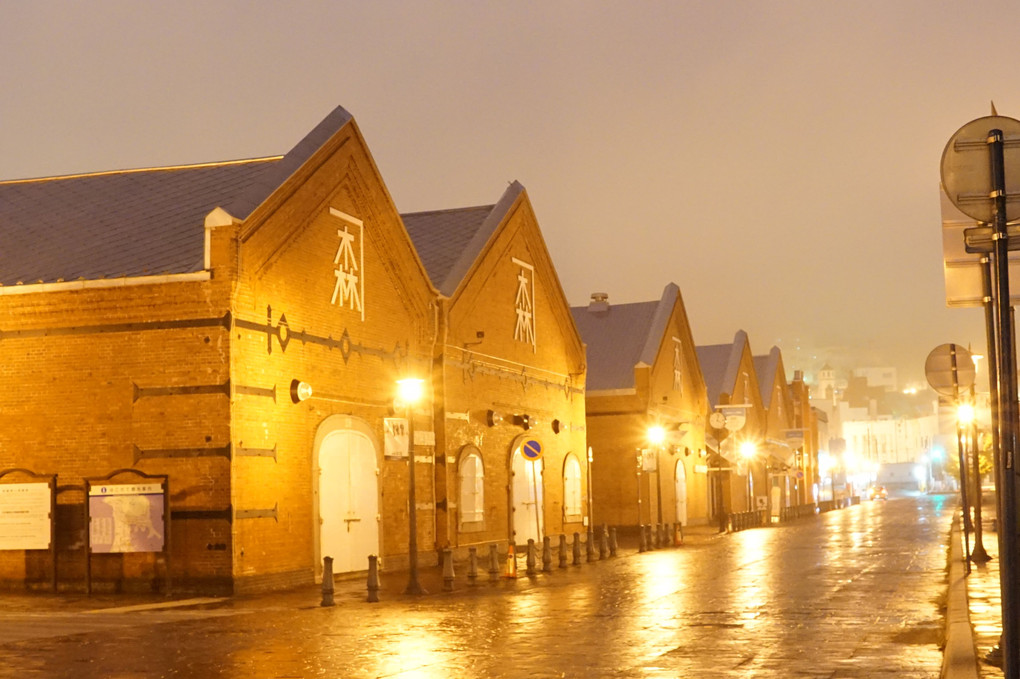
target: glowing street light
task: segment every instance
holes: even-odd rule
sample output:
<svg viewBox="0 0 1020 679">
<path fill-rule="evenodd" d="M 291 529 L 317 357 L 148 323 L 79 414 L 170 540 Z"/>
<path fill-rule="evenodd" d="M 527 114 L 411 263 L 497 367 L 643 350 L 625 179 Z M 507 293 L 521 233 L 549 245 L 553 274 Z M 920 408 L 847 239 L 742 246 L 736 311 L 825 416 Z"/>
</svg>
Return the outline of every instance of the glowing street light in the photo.
<svg viewBox="0 0 1020 679">
<path fill-rule="evenodd" d="M 739 448 L 740 455 L 747 461 L 748 491 L 747 504 L 747 511 L 752 511 L 753 487 L 753 480 L 750 463 L 757 453 L 757 445 L 752 441 L 744 441 Z"/>
<path fill-rule="evenodd" d="M 415 486 L 414 451 L 414 407 L 422 398 L 424 394 L 424 380 L 417 378 L 406 378 L 397 381 L 397 401 L 404 409 L 408 427 L 408 469 L 409 473 L 408 490 L 409 518 L 409 545 L 408 549 L 409 571 L 409 579 L 404 594 L 422 594 L 426 593 L 418 581 L 417 558 L 416 490 Z"/>
</svg>

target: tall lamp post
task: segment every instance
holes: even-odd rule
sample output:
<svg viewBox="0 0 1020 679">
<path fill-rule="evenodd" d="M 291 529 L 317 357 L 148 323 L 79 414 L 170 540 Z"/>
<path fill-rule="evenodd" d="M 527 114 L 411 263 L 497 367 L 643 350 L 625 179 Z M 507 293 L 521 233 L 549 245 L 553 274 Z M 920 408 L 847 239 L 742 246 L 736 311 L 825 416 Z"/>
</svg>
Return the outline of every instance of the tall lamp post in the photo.
<svg viewBox="0 0 1020 679">
<path fill-rule="evenodd" d="M 418 560 L 417 537 L 414 437 L 414 407 L 422 398 L 424 391 L 424 380 L 417 378 L 406 378 L 397 381 L 397 392 L 399 404 L 403 407 L 408 425 L 408 492 L 409 526 L 408 553 L 409 579 L 404 594 L 418 595 L 426 593 L 418 581 Z"/>
<path fill-rule="evenodd" d="M 982 513 L 981 504 L 982 496 L 979 463 L 979 456 L 976 438 L 976 419 L 973 405 L 964 402 L 958 408 L 958 417 L 963 434 L 962 439 L 965 445 L 970 447 L 972 462 L 972 475 L 976 491 L 971 503 L 973 507 L 973 522 L 972 526 L 975 540 L 974 547 L 970 555 L 971 562 L 980 563 L 986 563 L 991 558 L 987 553 L 983 545 Z M 967 455 L 963 454 L 963 463 L 967 462 Z"/>
<path fill-rule="evenodd" d="M 649 428 L 647 434 L 648 440 L 652 447 L 655 457 L 656 482 L 657 490 L 656 496 L 657 508 L 657 520 L 660 525 L 663 519 L 662 506 L 661 476 L 659 463 L 660 461 L 660 450 L 666 439 L 666 430 L 661 426 L 656 425 Z M 650 523 L 651 521 L 651 515 L 649 514 Z"/>
</svg>

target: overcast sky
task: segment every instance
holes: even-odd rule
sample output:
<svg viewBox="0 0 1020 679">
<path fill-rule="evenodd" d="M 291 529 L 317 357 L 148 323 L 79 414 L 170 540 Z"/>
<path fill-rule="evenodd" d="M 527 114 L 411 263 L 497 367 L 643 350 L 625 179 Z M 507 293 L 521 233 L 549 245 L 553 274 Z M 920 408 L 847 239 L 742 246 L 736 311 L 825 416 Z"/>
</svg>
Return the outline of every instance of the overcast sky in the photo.
<svg viewBox="0 0 1020 679">
<path fill-rule="evenodd" d="M 400 212 L 493 204 L 513 179 L 526 186 L 570 304 L 586 304 L 592 291 L 608 292 L 613 303 L 653 300 L 671 280 L 680 285 L 697 344 L 727 343 L 742 328 L 757 355 L 779 345 L 788 370 L 814 371 L 821 365 L 895 365 L 903 377 L 921 379 L 927 353 L 941 342 L 969 343 L 984 354 L 983 316 L 979 310 L 945 308 L 938 184 L 942 148 L 960 126 L 997 108 L 1000 115 L 1020 117 L 1017 35 L 1020 5 L 1016 0 L 917 1 L 493 2 L 60 2 L 0 0 L 0 180 L 284 154 L 337 104 L 354 114 Z"/>
</svg>

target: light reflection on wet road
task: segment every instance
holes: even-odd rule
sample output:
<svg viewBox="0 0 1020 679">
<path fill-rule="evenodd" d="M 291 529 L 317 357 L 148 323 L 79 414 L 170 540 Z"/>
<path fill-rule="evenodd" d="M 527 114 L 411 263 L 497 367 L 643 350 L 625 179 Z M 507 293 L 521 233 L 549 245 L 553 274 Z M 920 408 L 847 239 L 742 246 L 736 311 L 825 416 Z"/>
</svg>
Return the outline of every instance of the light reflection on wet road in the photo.
<svg viewBox="0 0 1020 679">
<path fill-rule="evenodd" d="M 375 605 L 349 600 L 331 609 L 277 595 L 168 619 L 131 613 L 130 622 L 74 636 L 58 636 L 0 645 L 0 677 L 226 677 L 268 679 L 291 677 L 750 677 L 938 677 L 941 660 L 939 641 L 943 624 L 938 602 L 945 589 L 946 544 L 954 499 L 917 496 L 868 503 L 776 528 L 752 530 L 720 537 L 703 544 L 626 556 L 514 582 L 505 581 L 418 599 L 395 597 Z"/>
</svg>

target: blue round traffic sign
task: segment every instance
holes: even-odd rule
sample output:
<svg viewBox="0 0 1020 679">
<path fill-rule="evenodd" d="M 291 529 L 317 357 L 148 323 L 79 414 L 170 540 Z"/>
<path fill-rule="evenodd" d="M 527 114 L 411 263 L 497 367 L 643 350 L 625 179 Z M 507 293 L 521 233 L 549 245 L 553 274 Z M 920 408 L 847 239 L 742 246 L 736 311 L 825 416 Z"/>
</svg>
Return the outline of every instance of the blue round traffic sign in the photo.
<svg viewBox="0 0 1020 679">
<path fill-rule="evenodd" d="M 543 449 L 541 443 L 533 438 L 529 440 L 525 441 L 521 448 L 522 453 L 526 459 L 533 461 L 541 459 L 543 453 Z"/>
</svg>

